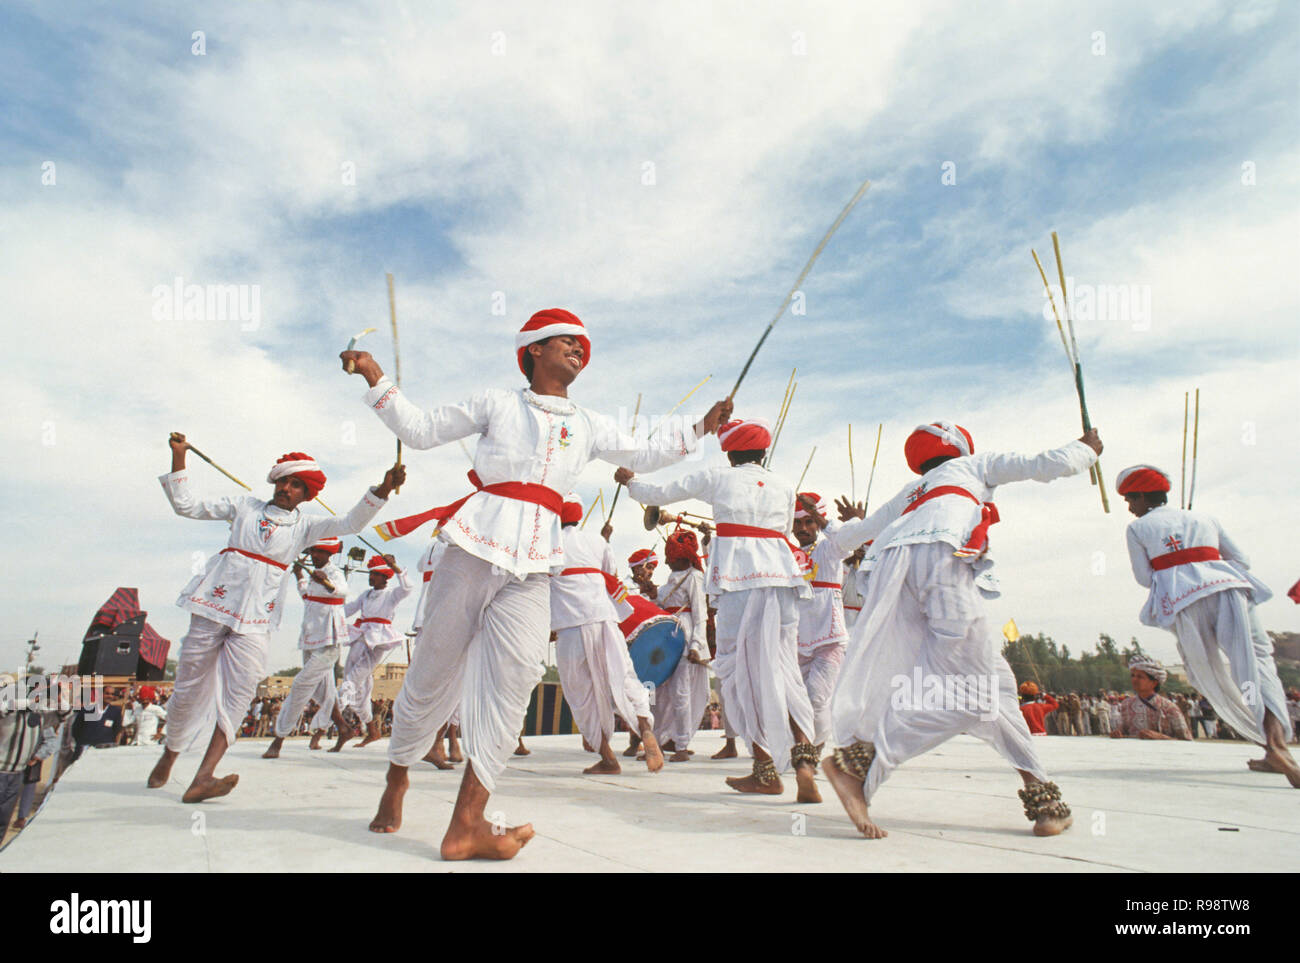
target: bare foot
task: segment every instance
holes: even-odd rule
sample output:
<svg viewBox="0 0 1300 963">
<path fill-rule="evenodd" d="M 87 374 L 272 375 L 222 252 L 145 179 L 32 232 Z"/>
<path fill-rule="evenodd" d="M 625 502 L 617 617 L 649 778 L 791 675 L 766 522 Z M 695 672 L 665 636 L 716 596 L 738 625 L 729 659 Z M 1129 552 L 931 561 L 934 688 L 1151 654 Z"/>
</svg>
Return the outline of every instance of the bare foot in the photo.
<svg viewBox="0 0 1300 963">
<path fill-rule="evenodd" d="M 816 785 L 815 779 L 816 769 L 807 763 L 796 767 L 795 771 L 797 787 L 797 794 L 796 801 L 800 803 L 821 803 L 823 799 Z"/>
<path fill-rule="evenodd" d="M 162 788 L 169 780 L 171 770 L 178 754 L 165 750 L 162 756 L 156 764 L 147 780 L 147 788 Z"/>
<path fill-rule="evenodd" d="M 582 746 L 584 751 L 590 753 L 594 753 L 596 750 L 593 748 L 585 737 L 583 737 L 582 742 Z"/>
<path fill-rule="evenodd" d="M 735 740 L 726 740 L 723 748 L 711 756 L 711 759 L 718 760 L 725 759 L 738 758 L 738 753 L 736 747 Z"/>
<path fill-rule="evenodd" d="M 528 749 L 523 742 L 522 737 L 521 737 L 517 746 L 513 754 L 517 756 L 526 756 L 531 754 L 531 750 Z M 522 842 L 520 845 L 523 846 Z"/>
<path fill-rule="evenodd" d="M 1293 788 L 1300 788 L 1300 768 L 1287 749 L 1276 749 L 1270 746 L 1265 749 L 1265 761 L 1272 767 L 1272 771 L 1284 774 Z"/>
<path fill-rule="evenodd" d="M 446 758 L 444 747 L 441 739 L 437 739 L 430 750 L 423 758 L 423 760 L 431 763 L 441 770 L 449 770 L 455 768 Z"/>
<path fill-rule="evenodd" d="M 635 734 L 630 733 L 629 744 L 622 754 L 625 757 L 635 757 L 640 749 L 641 741 L 639 737 Z"/>
<path fill-rule="evenodd" d="M 440 852 L 443 860 L 461 860 L 478 858 L 503 860 L 512 858 L 536 835 L 530 823 L 515 827 L 500 827 L 481 819 L 472 827 L 460 827 L 453 823 L 448 829 L 441 843 Z"/>
<path fill-rule="evenodd" d="M 617 774 L 621 773 L 621 767 L 615 758 L 608 759 L 602 758 L 598 762 L 583 770 L 583 774 Z"/>
<path fill-rule="evenodd" d="M 386 787 L 380 801 L 376 815 L 369 824 L 370 831 L 378 833 L 394 833 L 400 828 L 402 820 L 402 807 L 404 795 L 410 785 L 406 767 L 390 766 L 386 779 Z"/>
<path fill-rule="evenodd" d="M 284 739 L 276 736 L 262 756 L 265 759 L 274 759 L 279 757 L 280 752 Z"/>
<path fill-rule="evenodd" d="M 234 789 L 240 777 L 236 774 L 231 774 L 220 778 L 209 777 L 201 780 L 197 777 L 181 798 L 183 803 L 197 803 L 212 798 L 217 798 L 228 794 Z"/>
<path fill-rule="evenodd" d="M 760 783 L 756 777 L 752 775 L 741 777 L 727 777 L 725 781 L 727 785 L 739 792 L 743 793 L 777 795 L 784 793 L 784 784 L 779 778 L 766 784 Z"/>
<path fill-rule="evenodd" d="M 1051 836 L 1058 835 L 1070 827 L 1073 821 L 1072 816 L 1056 817 L 1045 814 L 1039 816 L 1035 822 L 1032 833 L 1037 836 Z"/>
<path fill-rule="evenodd" d="M 461 750 L 459 740 L 452 738 L 450 744 L 448 755 L 448 759 L 453 763 L 460 763 L 464 761 L 464 757 Z M 524 754 L 528 754 L 526 750 Z M 522 740 L 520 744 L 522 747 Z"/>
<path fill-rule="evenodd" d="M 868 819 L 868 806 L 863 793 L 863 784 L 838 768 L 833 758 L 825 758 L 822 763 L 823 772 L 834 789 L 851 821 L 863 836 L 873 839 L 884 838 L 888 833 Z"/>
<path fill-rule="evenodd" d="M 321 748 L 320 741 L 323 734 L 323 730 L 317 730 L 312 733 L 311 740 L 308 746 L 309 750 L 320 750 Z"/>
<path fill-rule="evenodd" d="M 366 734 L 364 739 L 355 748 L 364 747 L 377 740 L 382 737 L 378 725 L 372 719 L 372 722 L 367 724 Z"/>
<path fill-rule="evenodd" d="M 347 741 L 355 737 L 359 734 L 355 728 L 349 725 L 345 727 L 339 727 L 337 738 L 335 745 L 330 748 L 327 752 L 338 752 L 345 745 Z"/>
<path fill-rule="evenodd" d="M 663 753 L 653 733 L 647 730 L 643 734 L 643 743 L 645 751 L 645 760 L 647 768 L 650 772 L 656 772 L 662 770 L 664 763 Z"/>
<path fill-rule="evenodd" d="M 677 748 L 675 744 L 675 740 L 670 739 L 662 743 L 660 748 L 666 752 L 676 752 Z"/>
<path fill-rule="evenodd" d="M 13 828 L 15 831 L 19 831 L 25 828 L 27 824 L 27 819 L 24 817 L 17 817 L 13 823 Z"/>
<path fill-rule="evenodd" d="M 681 762 L 690 761 L 691 757 L 691 752 L 680 750 L 668 757 L 667 762 Z"/>
</svg>

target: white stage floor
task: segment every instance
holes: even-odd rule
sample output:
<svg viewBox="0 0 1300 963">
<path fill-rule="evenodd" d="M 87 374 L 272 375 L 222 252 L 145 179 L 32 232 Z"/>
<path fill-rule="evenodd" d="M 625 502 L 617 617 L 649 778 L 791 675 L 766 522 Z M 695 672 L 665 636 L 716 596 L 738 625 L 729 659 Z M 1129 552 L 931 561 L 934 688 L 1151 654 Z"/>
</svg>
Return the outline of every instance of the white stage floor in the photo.
<svg viewBox="0 0 1300 963">
<path fill-rule="evenodd" d="M 694 740 L 695 759 L 654 774 L 628 759 L 620 776 L 583 777 L 579 771 L 596 758 L 582 752 L 577 735 L 529 738 L 532 756 L 513 759 L 492 802 L 510 824 L 532 821 L 538 834 L 512 863 L 442 863 L 437 848 L 456 795 L 461 771 L 441 772 L 426 764 L 412 770 L 403 828 L 395 835 L 375 835 L 366 830 L 383 785 L 386 741 L 337 753 L 309 752 L 305 739 L 290 740 L 277 761 L 261 760 L 267 740 L 239 740 L 220 771 L 240 773 L 240 785 L 230 796 L 193 807 L 178 802 L 199 755 L 182 756 L 167 787 L 148 791 L 143 784 L 159 750 L 128 747 L 87 752 L 65 775 L 38 818 L 0 855 L 0 872 L 121 873 L 148 854 L 151 869 L 182 872 L 483 871 L 493 872 L 928 871 L 1080 872 L 1085 871 L 1293 871 L 1300 846 L 1300 795 L 1279 776 L 1251 773 L 1244 764 L 1256 748 L 1242 743 L 1179 743 L 1040 736 L 1041 756 L 1075 813 L 1075 826 L 1060 838 L 1034 838 L 1016 795 L 1019 779 L 990 748 L 965 735 L 901 768 L 881 789 L 871 812 L 891 836 L 878 842 L 858 837 L 823 779 L 824 804 L 797 805 L 790 777 L 784 797 L 745 797 L 726 788 L 723 777 L 749 772 L 749 759 L 710 762 L 721 733 L 704 732 Z"/>
</svg>

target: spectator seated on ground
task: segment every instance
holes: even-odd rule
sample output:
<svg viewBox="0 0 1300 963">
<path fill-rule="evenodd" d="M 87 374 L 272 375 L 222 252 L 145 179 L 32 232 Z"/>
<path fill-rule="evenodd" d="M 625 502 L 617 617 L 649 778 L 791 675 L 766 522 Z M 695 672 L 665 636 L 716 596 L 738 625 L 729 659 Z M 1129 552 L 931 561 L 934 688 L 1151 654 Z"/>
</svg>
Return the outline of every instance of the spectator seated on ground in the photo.
<svg viewBox="0 0 1300 963">
<path fill-rule="evenodd" d="M 1130 679 L 1134 692 L 1119 704 L 1120 725 L 1111 729 L 1111 738 L 1174 739 L 1187 740 L 1191 738 L 1185 718 L 1175 703 L 1158 693 L 1159 686 L 1167 679 L 1167 672 L 1160 662 L 1148 656 L 1135 656 L 1130 662 Z"/>
</svg>

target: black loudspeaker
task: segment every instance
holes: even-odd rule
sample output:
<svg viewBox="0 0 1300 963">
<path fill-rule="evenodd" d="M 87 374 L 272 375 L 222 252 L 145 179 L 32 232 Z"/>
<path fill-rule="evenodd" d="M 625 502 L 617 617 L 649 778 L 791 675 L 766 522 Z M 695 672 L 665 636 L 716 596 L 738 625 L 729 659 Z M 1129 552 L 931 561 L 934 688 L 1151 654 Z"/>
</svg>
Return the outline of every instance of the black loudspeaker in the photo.
<svg viewBox="0 0 1300 963">
<path fill-rule="evenodd" d="M 112 634 L 89 637 L 85 640 L 78 664 L 78 673 L 146 678 L 138 673 L 141 669 L 154 670 L 151 666 L 141 660 L 140 637 L 144 627 L 145 615 L 141 614 L 119 624 Z"/>
</svg>

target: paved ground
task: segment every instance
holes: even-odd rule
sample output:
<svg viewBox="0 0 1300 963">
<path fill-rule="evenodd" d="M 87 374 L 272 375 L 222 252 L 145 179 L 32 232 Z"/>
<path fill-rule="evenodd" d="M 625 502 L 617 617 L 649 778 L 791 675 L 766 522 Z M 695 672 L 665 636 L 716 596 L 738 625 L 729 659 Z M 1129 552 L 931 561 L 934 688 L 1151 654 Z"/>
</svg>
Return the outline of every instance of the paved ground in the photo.
<svg viewBox="0 0 1300 963">
<path fill-rule="evenodd" d="M 824 804 L 796 806 L 790 778 L 785 797 L 745 797 L 726 789 L 722 777 L 749 771 L 748 758 L 716 763 L 707 758 L 720 744 L 719 734 L 701 733 L 693 744 L 698 756 L 654 776 L 635 763 L 613 778 L 579 775 L 594 758 L 582 752 L 578 735 L 530 738 L 531 756 L 513 760 L 492 801 L 509 822 L 532 821 L 539 834 L 515 862 L 442 864 L 436 848 L 455 797 L 460 772 L 414 769 L 402 832 L 384 837 L 366 831 L 383 783 L 385 742 L 336 754 L 307 751 L 305 739 L 289 741 L 277 762 L 258 759 L 268 740 L 239 740 L 222 770 L 242 775 L 233 795 L 194 807 L 178 801 L 199 757 L 182 756 L 171 784 L 153 792 L 143 786 L 158 750 L 132 747 L 88 752 L 66 773 L 39 817 L 0 856 L 0 871 L 117 872 L 140 852 L 151 852 L 173 871 L 688 871 L 1293 871 L 1300 840 L 1300 795 L 1280 777 L 1251 773 L 1243 765 L 1253 748 L 1241 743 L 1180 743 L 1053 737 L 1039 739 L 1044 760 L 1075 812 L 1075 826 L 1061 838 L 1033 838 L 1017 797 L 1018 779 L 988 747 L 965 736 L 901 768 L 881 790 L 872 814 L 892 835 L 881 842 L 858 838 L 823 780 Z"/>
</svg>

